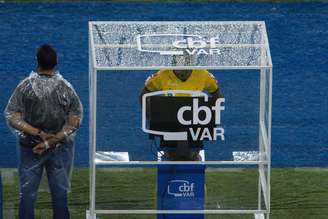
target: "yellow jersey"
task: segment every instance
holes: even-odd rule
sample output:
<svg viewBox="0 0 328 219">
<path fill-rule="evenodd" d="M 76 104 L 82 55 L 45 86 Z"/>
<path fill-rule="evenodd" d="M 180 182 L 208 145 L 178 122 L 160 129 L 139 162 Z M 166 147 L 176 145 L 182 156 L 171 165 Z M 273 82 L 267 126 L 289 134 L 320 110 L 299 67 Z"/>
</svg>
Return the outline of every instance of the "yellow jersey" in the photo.
<svg viewBox="0 0 328 219">
<path fill-rule="evenodd" d="M 192 70 L 192 73 L 186 81 L 181 81 L 175 74 L 172 70 L 161 70 L 146 79 L 145 85 L 146 89 L 150 91 L 169 90 L 181 90 L 202 91 L 210 93 L 214 92 L 219 88 L 218 83 L 214 76 L 206 70 Z M 177 96 L 182 96 L 181 94 Z"/>
</svg>

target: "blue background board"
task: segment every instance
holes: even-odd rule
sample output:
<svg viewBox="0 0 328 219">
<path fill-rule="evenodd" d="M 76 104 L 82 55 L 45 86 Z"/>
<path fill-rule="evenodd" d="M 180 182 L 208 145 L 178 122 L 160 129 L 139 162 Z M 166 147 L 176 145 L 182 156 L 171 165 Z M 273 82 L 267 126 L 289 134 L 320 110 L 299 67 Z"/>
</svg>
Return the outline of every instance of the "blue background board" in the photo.
<svg viewBox="0 0 328 219">
<path fill-rule="evenodd" d="M 37 46 L 43 43 L 51 43 L 59 52 L 59 68 L 63 74 L 74 86 L 81 98 L 85 109 L 83 124 L 77 137 L 75 162 L 76 166 L 88 166 L 88 122 L 89 118 L 88 91 L 88 20 L 155 20 L 159 21 L 170 20 L 184 21 L 193 20 L 216 20 L 220 21 L 231 20 L 262 20 L 266 22 L 274 67 L 273 76 L 273 95 L 272 160 L 274 167 L 298 166 L 315 166 L 326 167 L 328 163 L 328 128 L 328 74 L 326 65 L 328 58 L 328 4 L 227 4 L 183 4 L 126 4 L 90 3 L 32 4 L 0 4 L 0 110 L 3 111 L 10 95 L 19 81 L 29 74 L 35 67 L 35 53 Z M 114 139 L 111 143 L 114 150 L 128 150 L 131 154 L 132 159 L 154 159 L 147 138 L 140 130 L 140 111 L 137 92 L 143 85 L 144 81 L 151 72 L 145 71 L 136 74 L 115 74 L 111 79 L 104 77 L 102 83 L 108 82 L 108 86 L 113 92 L 103 92 L 103 102 L 99 101 L 101 111 L 98 120 L 106 124 L 98 129 L 99 145 L 105 147 L 108 141 Z M 0 167 L 15 167 L 17 160 L 15 138 L 7 128 L 4 118 L 0 116 L 1 143 L 0 152 Z M 250 90 L 255 86 L 248 76 L 237 84 L 241 89 L 234 89 L 233 80 L 235 72 L 232 73 L 233 77 L 214 71 L 215 76 L 220 76 L 220 83 L 232 85 L 221 88 L 228 95 L 232 101 L 234 96 L 244 96 L 254 101 L 258 97 Z M 235 142 L 236 148 L 217 148 L 215 152 L 223 158 L 230 156 L 230 151 L 237 150 L 245 142 L 252 143 L 257 141 L 257 132 L 247 128 L 255 126 L 252 119 L 241 128 L 237 125 L 230 129 L 231 133 L 240 136 Z M 231 117 L 230 124 L 237 124 L 238 118 Z M 237 109 L 241 112 L 247 112 L 247 103 L 244 108 Z M 121 112 L 119 107 L 124 107 L 128 112 Z M 255 118 L 257 114 L 252 114 L 250 118 Z M 113 138 L 114 131 L 119 134 Z M 230 115 L 239 115 L 237 111 Z M 131 116 L 124 115 L 129 112 Z M 123 126 L 118 126 L 118 122 Z"/>
<path fill-rule="evenodd" d="M 2 198 L 3 200 L 2 191 L 2 179 L 0 174 L 0 219 L 4 218 L 3 217 L 3 201 Z"/>
</svg>

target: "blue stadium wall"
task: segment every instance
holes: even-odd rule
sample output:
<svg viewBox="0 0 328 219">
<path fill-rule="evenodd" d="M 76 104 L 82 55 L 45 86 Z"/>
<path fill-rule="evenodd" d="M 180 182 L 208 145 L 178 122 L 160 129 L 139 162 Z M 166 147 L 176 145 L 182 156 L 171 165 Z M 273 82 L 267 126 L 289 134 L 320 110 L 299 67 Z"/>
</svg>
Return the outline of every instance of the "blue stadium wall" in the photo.
<svg viewBox="0 0 328 219">
<path fill-rule="evenodd" d="M 63 74 L 74 86 L 81 98 L 85 111 L 83 124 L 77 137 L 76 148 L 75 165 L 82 167 L 88 165 L 88 122 L 89 118 L 88 91 L 88 21 L 125 20 L 175 20 L 179 21 L 198 20 L 216 20 L 220 21 L 231 20 L 264 20 L 267 26 L 274 68 L 273 85 L 272 162 L 275 167 L 311 166 L 324 167 L 328 166 L 328 141 L 327 137 L 328 123 L 328 74 L 327 70 L 328 50 L 328 4 L 213 4 L 121 4 L 97 3 L 36 4 L 0 4 L 0 106 L 0 110 L 3 111 L 10 96 L 18 82 L 28 75 L 31 70 L 35 69 L 35 51 L 39 44 L 48 43 L 57 48 L 59 55 L 59 69 Z M 114 144 L 118 151 L 123 144 L 131 153 L 133 158 L 151 159 L 152 155 L 147 144 L 147 137 L 141 134 L 139 117 L 124 118 L 121 122 L 129 125 L 130 129 L 120 130 L 122 138 Z M 137 108 L 129 108 L 137 115 L 140 111 L 136 91 L 142 86 L 145 79 L 151 72 L 144 71 L 129 78 L 128 74 L 117 74 L 115 78 L 116 82 L 114 87 L 118 95 L 123 94 L 129 99 L 116 99 L 110 100 L 118 104 L 123 104 L 127 101 L 134 104 Z M 0 116 L 0 138 L 2 143 L 0 149 L 0 167 L 15 167 L 17 163 L 17 156 L 15 138 L 8 129 L 3 116 Z M 108 131 L 116 129 L 115 123 L 109 123 L 108 130 L 102 130 L 110 138 L 112 133 Z M 106 138 L 101 138 L 100 145 L 106 144 Z M 113 94 L 104 94 L 105 99 Z M 249 88 L 245 84 L 244 92 Z M 112 114 L 108 113 L 109 119 Z"/>
</svg>

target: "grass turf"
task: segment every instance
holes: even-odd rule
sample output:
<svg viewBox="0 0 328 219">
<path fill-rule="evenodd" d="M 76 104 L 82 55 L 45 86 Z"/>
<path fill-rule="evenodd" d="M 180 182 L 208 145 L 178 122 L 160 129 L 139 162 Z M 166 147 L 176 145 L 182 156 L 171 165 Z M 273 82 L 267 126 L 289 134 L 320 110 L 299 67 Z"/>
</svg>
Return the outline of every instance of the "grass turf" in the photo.
<svg viewBox="0 0 328 219">
<path fill-rule="evenodd" d="M 271 212 L 270 219 L 328 219 L 328 170 L 319 168 L 317 169 L 312 168 L 298 169 L 285 168 L 281 169 L 274 168 L 272 171 L 272 183 Z M 156 169 L 152 168 L 143 169 L 139 168 L 129 169 L 106 169 L 104 168 L 97 171 L 97 190 L 96 209 L 155 209 L 156 205 Z M 206 209 L 230 209 L 240 207 L 244 209 L 253 209 L 257 208 L 257 178 L 258 174 L 255 169 L 216 169 L 208 168 L 206 172 Z M 85 211 L 88 207 L 89 193 L 89 174 L 88 169 L 81 169 L 75 168 L 72 177 L 72 188 L 69 201 L 72 218 L 85 218 Z M 17 172 L 13 179 L 13 184 L 9 185 L 4 181 L 4 214 L 17 217 L 18 207 L 18 185 Z M 50 195 L 47 191 L 40 191 L 38 195 L 38 200 L 36 208 L 36 218 L 51 218 L 51 206 Z M 134 219 L 157 218 L 153 215 L 99 215 L 100 219 L 106 218 L 117 219 Z M 216 218 L 225 219 L 242 219 L 253 218 L 252 216 L 240 215 L 209 215 L 205 218 L 212 219 Z M 44 190 L 45 186 L 41 186 Z"/>
</svg>

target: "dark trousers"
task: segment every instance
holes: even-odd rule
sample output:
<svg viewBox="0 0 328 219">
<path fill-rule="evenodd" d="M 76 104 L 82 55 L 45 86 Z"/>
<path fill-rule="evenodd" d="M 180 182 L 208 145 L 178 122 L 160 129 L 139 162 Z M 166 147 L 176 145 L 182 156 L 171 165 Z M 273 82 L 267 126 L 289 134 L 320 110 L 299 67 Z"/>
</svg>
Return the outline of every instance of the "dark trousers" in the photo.
<svg viewBox="0 0 328 219">
<path fill-rule="evenodd" d="M 34 219 L 34 208 L 37 196 L 37 193 L 43 173 L 44 168 L 46 171 L 52 199 L 53 211 L 53 219 L 69 219 L 70 217 L 67 200 L 67 194 L 70 187 L 70 175 L 73 159 L 74 150 L 73 149 L 73 145 L 62 145 L 57 148 L 50 150 L 41 155 L 34 154 L 31 148 L 20 147 L 19 166 L 20 192 L 19 217 L 21 219 Z"/>
</svg>

